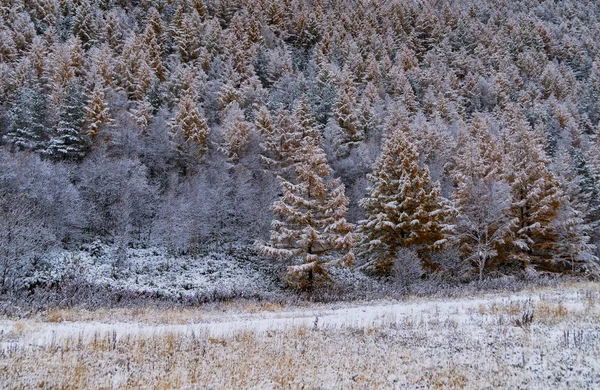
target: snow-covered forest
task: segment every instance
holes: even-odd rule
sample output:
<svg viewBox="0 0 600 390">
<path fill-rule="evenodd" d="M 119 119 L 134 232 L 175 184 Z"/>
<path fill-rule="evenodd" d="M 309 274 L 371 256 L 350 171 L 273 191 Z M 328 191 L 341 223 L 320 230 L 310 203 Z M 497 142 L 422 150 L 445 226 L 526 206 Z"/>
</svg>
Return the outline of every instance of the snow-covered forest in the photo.
<svg viewBox="0 0 600 390">
<path fill-rule="evenodd" d="M 0 12 L 0 295 L 29 294 L 38 289 L 48 289 L 104 259 L 111 267 L 102 277 L 134 280 L 132 253 L 153 252 L 138 269 L 151 268 L 157 279 L 162 272 L 185 273 L 189 264 L 206 274 L 206 255 L 218 259 L 221 252 L 259 269 L 244 280 L 256 290 L 275 281 L 258 281 L 262 275 L 273 275 L 292 291 L 335 285 L 334 274 L 348 268 L 363 285 L 381 282 L 381 276 L 403 281 L 428 280 L 458 284 L 497 278 L 568 274 L 589 278 L 600 277 L 600 6 L 596 1 L 486 0 L 411 1 L 392 0 L 2 0 Z M 165 258 L 178 259 L 175 272 L 170 261 L 157 268 Z M 101 278 L 91 273 L 87 284 Z"/>
</svg>

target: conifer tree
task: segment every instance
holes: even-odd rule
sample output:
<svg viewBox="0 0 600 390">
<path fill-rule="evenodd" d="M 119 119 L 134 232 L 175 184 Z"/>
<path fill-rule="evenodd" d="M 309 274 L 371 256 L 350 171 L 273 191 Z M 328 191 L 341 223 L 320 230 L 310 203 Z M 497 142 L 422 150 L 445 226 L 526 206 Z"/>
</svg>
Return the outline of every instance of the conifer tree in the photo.
<svg viewBox="0 0 600 390">
<path fill-rule="evenodd" d="M 245 121 L 244 113 L 236 102 L 235 102 L 230 105 L 227 111 L 226 117 L 224 121 L 224 139 L 220 149 L 227 155 L 228 161 L 233 162 L 237 162 L 244 154 L 250 143 L 250 133 L 252 129 L 251 124 Z"/>
<path fill-rule="evenodd" d="M 0 62 L 5 63 L 9 63 L 13 61 L 17 56 L 17 48 L 12 35 L 9 29 L 0 29 Z"/>
<path fill-rule="evenodd" d="M 552 226 L 556 232 L 558 239 L 554 263 L 557 268 L 565 272 L 571 272 L 600 278 L 600 261 L 594 254 L 596 246 L 590 243 L 590 235 L 594 224 L 586 223 L 584 211 L 588 206 L 581 188 L 582 177 L 576 173 L 576 166 L 567 148 L 563 147 L 558 150 L 556 158 L 553 164 L 553 170 L 564 194 L 561 200 L 561 204 Z"/>
<path fill-rule="evenodd" d="M 296 151 L 299 145 L 298 140 L 294 128 L 292 116 L 284 110 L 280 111 L 275 119 L 272 118 L 267 108 L 263 106 L 256 115 L 255 122 L 255 128 L 262 137 L 262 141 L 260 145 L 262 150 L 261 159 L 268 168 L 287 178 L 288 168 L 292 167 L 295 160 Z"/>
<path fill-rule="evenodd" d="M 155 29 L 148 26 L 146 29 L 144 39 L 145 37 L 145 42 L 148 52 L 148 63 L 153 70 L 156 77 L 161 81 L 166 81 L 166 70 L 162 58 L 162 44 L 160 38 L 158 37 Z"/>
<path fill-rule="evenodd" d="M 90 4 L 87 0 L 80 1 L 76 11 L 73 23 L 73 34 L 79 38 L 84 49 L 87 50 L 91 48 L 95 41 L 95 23 Z"/>
<path fill-rule="evenodd" d="M 321 138 L 319 129 L 316 125 L 313 114 L 306 95 L 302 95 L 301 98 L 296 101 L 293 108 L 291 118 L 291 126 L 290 130 L 294 133 L 290 137 L 293 143 L 292 149 L 297 152 L 301 153 L 302 152 L 299 148 L 302 140 L 307 139 L 311 139 L 316 142 Z"/>
<path fill-rule="evenodd" d="M 553 268 L 552 261 L 553 256 L 556 252 L 557 237 L 553 227 L 553 222 L 556 217 L 562 195 L 560 187 L 553 174 L 548 169 L 549 160 L 546 156 L 542 139 L 533 132 L 518 106 L 510 106 L 508 113 L 507 125 L 502 134 L 502 143 L 504 148 L 505 162 L 503 169 L 505 179 L 511 187 L 511 196 L 510 217 L 516 221 L 513 233 L 513 242 L 515 249 L 512 258 L 526 268 L 531 265 L 538 268 L 550 270 Z"/>
<path fill-rule="evenodd" d="M 43 149 L 47 140 L 48 132 L 46 126 L 47 103 L 39 85 L 31 77 L 31 81 L 16 92 L 16 99 L 8 113 L 8 130 L 4 137 L 6 141 L 14 147 L 20 150 L 38 150 Z"/>
<path fill-rule="evenodd" d="M 152 121 L 154 114 L 154 108 L 150 101 L 146 98 L 142 101 L 137 102 L 137 106 L 131 110 L 131 114 L 141 131 L 141 134 L 146 134 L 149 127 Z"/>
<path fill-rule="evenodd" d="M 348 202 L 343 186 L 338 179 L 331 179 L 332 169 L 327 165 L 326 157 L 318 142 L 307 138 L 302 141 L 301 159 L 295 164 L 296 174 L 295 184 L 279 177 L 283 192 L 282 198 L 271 206 L 278 218 L 272 222 L 271 238 L 268 244 L 261 247 L 264 254 L 286 260 L 289 265 L 284 279 L 290 286 L 300 289 L 311 289 L 315 284 L 328 278 L 328 268 L 335 265 L 350 266 L 354 260 L 352 249 L 358 237 L 354 230 L 354 225 L 347 222 L 345 218 Z"/>
<path fill-rule="evenodd" d="M 361 244 L 364 252 L 373 258 L 361 268 L 366 270 L 384 274 L 390 272 L 396 259 L 398 249 L 402 247 L 415 247 L 421 250 L 430 250 L 440 248 L 445 242 L 443 231 L 450 210 L 440 196 L 439 184 L 431 182 L 429 171 L 426 167 L 420 167 L 416 150 L 409 140 L 405 132 L 399 129 L 393 129 L 384 143 L 382 155 L 373 166 L 373 173 L 367 176 L 372 185 L 368 189 L 368 194 L 359 203 L 366 213 L 366 219 L 359 222 L 364 237 Z"/>
<path fill-rule="evenodd" d="M 100 82 L 96 82 L 90 96 L 85 108 L 87 128 L 87 134 L 93 141 L 100 132 L 103 126 L 107 125 L 113 122 L 112 118 L 110 116 L 109 109 L 105 101 L 104 89 Z"/>
<path fill-rule="evenodd" d="M 67 88 L 67 92 L 61 102 L 58 115 L 59 120 L 53 131 L 51 138 L 44 153 L 54 160 L 64 160 L 79 161 L 86 155 L 89 145 L 89 139 L 84 130 L 85 118 L 85 102 L 83 92 L 81 86 L 73 81 Z"/>
<path fill-rule="evenodd" d="M 279 129 L 274 122 L 269 111 L 265 106 L 261 106 L 255 118 L 254 125 L 257 131 L 262 138 L 261 148 L 262 152 L 261 157 L 263 161 L 269 167 L 277 164 L 278 161 L 281 161 L 282 157 L 279 151 Z"/>
<path fill-rule="evenodd" d="M 353 81 L 351 72 L 345 71 L 338 89 L 338 96 L 333 108 L 333 114 L 344 134 L 344 138 L 342 143 L 354 144 L 364 139 L 364 132 L 359 119 L 358 112 L 358 93 Z"/>
<path fill-rule="evenodd" d="M 208 149 L 208 143 L 210 130 L 208 126 L 207 121 L 199 109 L 195 96 L 192 90 L 186 90 L 180 100 L 177 106 L 177 113 L 171 124 L 171 129 L 176 141 L 178 150 L 184 154 L 191 154 L 197 156 L 203 155 Z"/>
</svg>

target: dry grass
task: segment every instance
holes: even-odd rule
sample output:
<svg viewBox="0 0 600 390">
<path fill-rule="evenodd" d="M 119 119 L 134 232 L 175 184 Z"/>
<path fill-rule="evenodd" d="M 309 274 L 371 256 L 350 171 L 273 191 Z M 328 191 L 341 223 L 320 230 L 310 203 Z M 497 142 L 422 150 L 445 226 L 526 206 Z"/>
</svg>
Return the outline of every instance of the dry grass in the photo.
<svg viewBox="0 0 600 390">
<path fill-rule="evenodd" d="M 347 389 L 429 388 L 436 389 L 496 388 L 596 388 L 600 386 L 600 335 L 598 324 L 600 309 L 594 302 L 599 296 L 596 287 L 592 290 L 578 289 L 581 293 L 566 296 L 562 290 L 535 292 L 530 299 L 520 301 L 509 299 L 472 305 L 468 308 L 452 307 L 444 309 L 442 302 L 430 303 L 427 311 L 409 315 L 386 314 L 375 324 L 329 328 L 318 325 L 289 327 L 262 332 L 238 331 L 219 337 L 206 333 L 164 331 L 157 333 L 133 334 L 100 331 L 85 339 L 79 333 L 37 347 L 27 344 L 36 327 L 24 321 L 9 337 L 1 336 L 0 341 L 15 343 L 4 348 L 0 355 L 0 388 L 13 389 L 39 388 L 132 389 L 190 389 L 195 388 L 218 389 L 298 389 L 342 388 Z M 174 310 L 160 314 L 158 309 L 147 311 L 102 312 L 102 318 L 157 317 L 169 324 Z M 535 310 L 534 320 L 527 328 L 514 326 L 512 319 L 529 309 Z M 48 320 L 63 321 L 83 313 L 48 312 Z M 194 313 L 182 311 L 175 323 L 191 317 Z M 282 309 L 269 306 L 247 310 L 269 311 Z"/>
<path fill-rule="evenodd" d="M 219 305 L 201 306 L 190 308 L 183 307 L 169 308 L 145 307 L 88 310 L 79 308 L 71 309 L 51 309 L 41 315 L 36 319 L 46 322 L 56 323 L 82 321 L 123 322 L 136 322 L 148 324 L 179 324 L 196 323 L 210 320 L 225 313 L 234 314 L 245 314 L 263 312 L 276 312 L 283 311 L 287 307 L 279 303 L 244 301 L 230 301 Z"/>
</svg>

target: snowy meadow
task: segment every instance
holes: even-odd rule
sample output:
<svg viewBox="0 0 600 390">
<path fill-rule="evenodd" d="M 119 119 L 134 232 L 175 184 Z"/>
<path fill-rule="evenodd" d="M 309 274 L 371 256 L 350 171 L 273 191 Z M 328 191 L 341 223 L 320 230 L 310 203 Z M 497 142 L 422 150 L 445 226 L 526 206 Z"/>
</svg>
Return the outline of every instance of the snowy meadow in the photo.
<svg viewBox="0 0 600 390">
<path fill-rule="evenodd" d="M 26 319 L 0 320 L 0 384 L 7 389 L 32 388 L 234 388 L 428 388 L 451 389 L 508 388 L 594 388 L 600 385 L 600 289 L 597 284 L 579 284 L 539 288 L 515 293 L 491 293 L 459 298 L 408 298 L 403 301 L 375 301 L 358 304 L 316 304 L 299 307 L 265 307 L 239 306 L 174 310 L 161 317 L 158 310 L 138 308 L 133 315 L 125 309 L 90 313 L 65 310 L 40 314 Z"/>
</svg>

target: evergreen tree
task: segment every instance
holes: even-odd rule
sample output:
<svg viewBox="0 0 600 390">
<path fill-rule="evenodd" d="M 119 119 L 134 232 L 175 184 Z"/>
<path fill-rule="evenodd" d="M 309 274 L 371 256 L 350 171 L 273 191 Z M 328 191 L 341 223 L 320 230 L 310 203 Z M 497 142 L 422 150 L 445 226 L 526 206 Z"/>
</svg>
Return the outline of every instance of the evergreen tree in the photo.
<svg viewBox="0 0 600 390">
<path fill-rule="evenodd" d="M 281 199 L 275 202 L 272 207 L 278 218 L 273 221 L 270 241 L 268 245 L 263 245 L 262 250 L 265 254 L 287 260 L 289 265 L 285 279 L 289 285 L 301 289 L 311 289 L 315 283 L 328 278 L 327 268 L 336 265 L 350 266 L 354 259 L 352 249 L 357 240 L 357 235 L 354 231 L 354 225 L 347 222 L 345 218 L 348 202 L 343 186 L 338 179 L 331 180 L 332 169 L 327 164 L 325 155 L 319 144 L 309 139 L 304 139 L 301 145 L 303 152 L 299 161 L 295 164 L 296 174 L 296 185 L 280 177 L 279 178 L 283 191 Z"/>
<path fill-rule="evenodd" d="M 559 185 L 554 176 L 548 169 L 549 161 L 544 151 L 543 138 L 533 132 L 517 106 L 510 106 L 508 113 L 507 125 L 502 134 L 502 143 L 504 148 L 505 162 L 503 169 L 505 179 L 511 187 L 511 196 L 510 217 L 516 221 L 513 233 L 513 242 L 515 249 L 512 259 L 525 267 L 532 265 L 538 268 L 549 270 L 553 269 L 552 259 L 556 251 L 557 237 L 553 227 L 553 223 L 560 205 L 560 200 L 563 195 Z"/>
<path fill-rule="evenodd" d="M 47 104 L 45 97 L 40 87 L 32 77 L 30 82 L 17 90 L 15 101 L 8 113 L 8 127 L 6 135 L 4 137 L 6 141 L 14 147 L 20 150 L 40 150 L 44 148 L 48 135 L 48 131 L 46 126 Z"/>
<path fill-rule="evenodd" d="M 230 106 L 227 112 L 224 124 L 223 144 L 221 145 L 221 149 L 227 156 L 229 162 L 237 162 L 245 154 L 250 142 L 250 133 L 252 129 L 251 124 L 245 121 L 244 113 L 236 102 L 233 102 Z"/>
<path fill-rule="evenodd" d="M 82 87 L 75 82 L 70 84 L 67 88 L 66 94 L 61 102 L 58 114 L 59 120 L 52 133 L 52 136 L 44 153 L 54 160 L 63 160 L 78 161 L 84 158 L 87 153 L 89 145 L 89 139 L 84 130 L 85 120 L 85 102 Z"/>
<path fill-rule="evenodd" d="M 100 132 L 103 126 L 108 125 L 113 122 L 112 118 L 110 116 L 109 109 L 105 101 L 104 89 L 100 82 L 96 82 L 90 96 L 85 108 L 86 113 L 87 133 L 91 140 L 95 139 Z"/>
<path fill-rule="evenodd" d="M 171 130 L 177 143 L 177 147 L 180 153 L 201 156 L 208 150 L 208 145 L 210 130 L 208 126 L 207 121 L 200 110 L 192 89 L 187 89 L 177 105 L 177 113 L 171 123 Z"/>
<path fill-rule="evenodd" d="M 592 231 L 592 224 L 585 221 L 583 210 L 589 209 L 580 185 L 583 178 L 576 173 L 576 167 L 570 152 L 565 148 L 560 148 L 557 153 L 556 159 L 553 165 L 553 170 L 564 194 L 561 200 L 561 204 L 553 223 L 553 227 L 557 234 L 558 240 L 554 262 L 558 268 L 566 272 L 572 272 L 596 277 L 600 277 L 600 261 L 594 254 L 596 246 L 590 243 L 590 235 Z"/>
<path fill-rule="evenodd" d="M 384 143 L 382 154 L 373 167 L 373 173 L 367 176 L 372 185 L 368 189 L 368 195 L 358 203 L 366 211 L 366 219 L 359 222 L 364 237 L 361 244 L 364 252 L 373 258 L 362 267 L 367 270 L 385 274 L 390 272 L 396 259 L 398 249 L 402 247 L 416 247 L 422 251 L 440 248 L 445 241 L 443 229 L 449 214 L 449 209 L 439 194 L 439 184 L 431 182 L 429 171 L 426 167 L 420 167 L 416 150 L 402 129 L 393 129 Z"/>
</svg>

